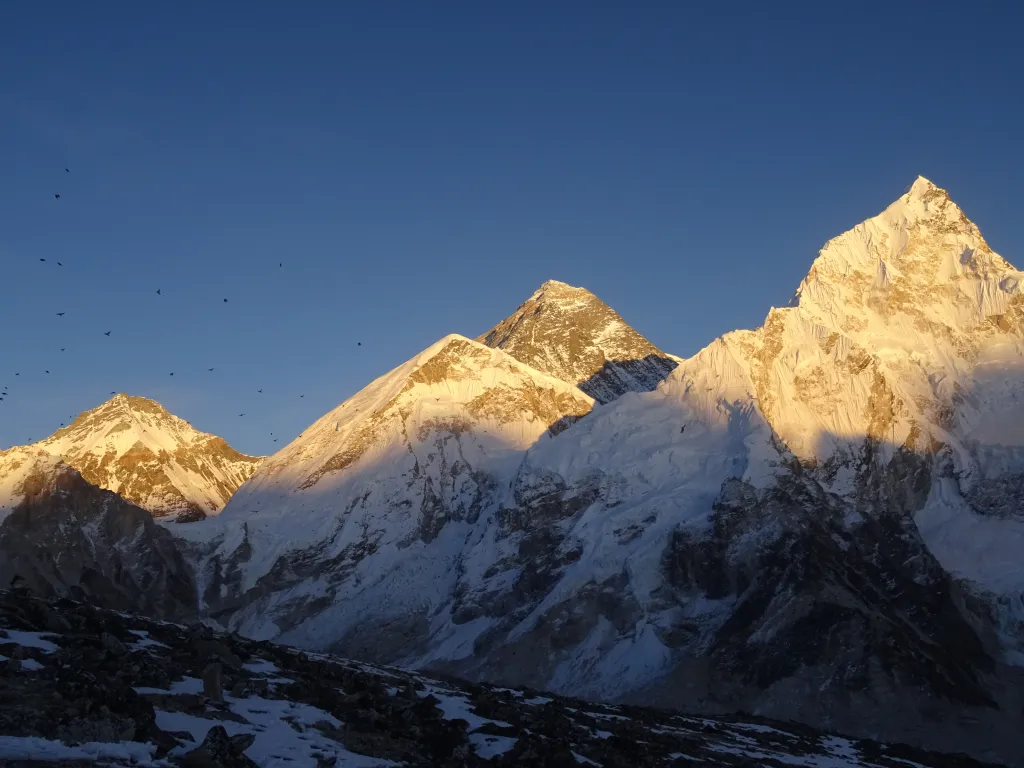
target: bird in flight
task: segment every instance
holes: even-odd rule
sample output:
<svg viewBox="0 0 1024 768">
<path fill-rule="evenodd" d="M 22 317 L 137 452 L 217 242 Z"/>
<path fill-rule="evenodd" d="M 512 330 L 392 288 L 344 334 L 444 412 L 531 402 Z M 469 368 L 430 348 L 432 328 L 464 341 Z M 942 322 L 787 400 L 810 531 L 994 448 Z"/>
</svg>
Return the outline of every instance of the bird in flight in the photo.
<svg viewBox="0 0 1024 768">
<path fill-rule="evenodd" d="M 57 316 L 61 317 L 65 315 L 65 312 L 59 312 L 58 311 Z"/>
<path fill-rule="evenodd" d="M 47 260 L 44 258 L 40 258 L 40 262 L 44 262 Z"/>
<path fill-rule="evenodd" d="M 65 348 L 61 348 L 62 353 L 64 350 L 65 352 Z"/>
<path fill-rule="evenodd" d="M 361 342 L 357 342 L 357 346 L 361 346 Z"/>
<path fill-rule="evenodd" d="M 109 394 L 114 395 L 117 393 L 112 391 L 112 392 Z"/>
<path fill-rule="evenodd" d="M 63 266 L 61 262 L 58 261 L 57 264 L 60 268 L 61 267 Z"/>
<path fill-rule="evenodd" d="M 262 393 L 262 389 L 260 389 L 259 388 L 258 393 Z"/>
<path fill-rule="evenodd" d="M 228 303 L 228 299 L 226 298 L 224 298 L 223 301 L 224 303 Z"/>
<path fill-rule="evenodd" d="M 168 375 L 172 376 L 175 374 L 172 372 Z"/>
<path fill-rule="evenodd" d="M 243 417 L 245 414 L 240 412 L 239 417 Z"/>
<path fill-rule="evenodd" d="M 157 289 L 156 292 L 158 295 L 162 295 L 161 293 L 161 289 Z"/>
<path fill-rule="evenodd" d="M 59 195 L 61 194 L 55 194 L 55 199 L 57 199 L 59 200 L 61 196 Z"/>
<path fill-rule="evenodd" d="M 47 370 L 45 370 L 45 373 L 47 374 L 51 373 Z"/>
<path fill-rule="evenodd" d="M 300 398 L 304 398 L 304 395 L 300 395 Z"/>
<path fill-rule="evenodd" d="M 278 438 L 277 440 L 276 438 L 272 441 L 276 443 L 277 441 L 278 443 Z"/>
<path fill-rule="evenodd" d="M 104 335 L 109 337 L 111 335 L 111 331 L 108 331 L 104 333 Z"/>
<path fill-rule="evenodd" d="M 214 367 L 213 369 L 212 367 L 207 370 L 210 372 L 214 371 Z"/>
</svg>

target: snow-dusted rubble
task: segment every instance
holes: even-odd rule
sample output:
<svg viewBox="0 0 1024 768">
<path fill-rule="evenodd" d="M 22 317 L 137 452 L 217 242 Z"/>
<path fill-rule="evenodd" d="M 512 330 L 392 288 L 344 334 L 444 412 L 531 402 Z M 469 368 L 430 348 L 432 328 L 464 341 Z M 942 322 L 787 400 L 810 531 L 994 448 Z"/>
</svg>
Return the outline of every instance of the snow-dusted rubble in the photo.
<svg viewBox="0 0 1024 768">
<path fill-rule="evenodd" d="M 251 640 L 64 601 L 45 602 L 0 589 L 0 765 L 225 766 L 272 768 L 279 766 L 335 766 L 347 768 L 387 766 L 567 766 L 787 765 L 826 768 L 983 768 L 982 764 L 958 755 L 927 753 L 902 745 L 847 738 L 798 725 L 748 716 L 711 718 L 626 706 L 611 706 L 487 685 L 474 685 Z M 35 627 L 56 624 L 61 632 L 42 634 Z M 133 642 L 141 635 L 152 639 L 146 646 Z"/>
</svg>

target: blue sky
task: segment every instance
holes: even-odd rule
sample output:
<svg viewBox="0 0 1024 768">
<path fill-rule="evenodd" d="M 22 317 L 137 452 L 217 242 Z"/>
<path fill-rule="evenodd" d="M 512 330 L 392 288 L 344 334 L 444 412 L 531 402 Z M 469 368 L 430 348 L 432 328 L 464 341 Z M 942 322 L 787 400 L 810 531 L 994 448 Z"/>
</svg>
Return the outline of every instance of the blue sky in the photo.
<svg viewBox="0 0 1024 768">
<path fill-rule="evenodd" d="M 550 277 L 590 288 L 663 349 L 687 357 L 728 329 L 759 326 L 769 307 L 787 302 L 824 241 L 881 210 L 922 174 L 949 190 L 999 253 L 1021 265 L 1024 196 L 1022 11 L 1013 3 L 506 3 L 59 3 L 7 2 L 0 10 L 0 384 L 11 388 L 0 406 L 0 446 L 40 439 L 116 390 L 155 398 L 179 415 L 250 453 L 271 452 L 270 431 L 288 438 L 373 379 L 451 331 L 476 336 L 509 314 Z"/>
</svg>

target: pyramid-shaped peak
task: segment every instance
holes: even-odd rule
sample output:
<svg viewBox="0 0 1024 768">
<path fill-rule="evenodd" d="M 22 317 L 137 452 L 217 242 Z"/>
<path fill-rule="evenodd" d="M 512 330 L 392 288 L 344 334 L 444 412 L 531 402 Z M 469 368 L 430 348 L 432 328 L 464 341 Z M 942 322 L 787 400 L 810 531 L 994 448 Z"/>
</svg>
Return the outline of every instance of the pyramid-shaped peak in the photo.
<svg viewBox="0 0 1024 768">
<path fill-rule="evenodd" d="M 197 430 L 188 422 L 174 415 L 155 400 L 119 393 L 92 410 L 84 411 L 70 424 L 34 446 L 62 459 L 93 485 L 113 491 L 158 516 L 171 516 L 180 521 L 198 519 L 218 511 L 236 490 L 253 472 L 262 459 L 238 453 L 221 438 Z"/>
<path fill-rule="evenodd" d="M 109 407 L 115 407 L 139 413 L 148 413 L 164 415 L 171 415 L 163 405 L 156 401 L 145 397 L 129 395 L 125 393 L 119 393 L 102 404 L 92 411 L 104 410 Z"/>
<path fill-rule="evenodd" d="M 570 298 L 575 299 L 580 299 L 584 298 L 599 301 L 595 295 L 585 288 L 575 286 L 556 280 L 548 280 L 541 285 L 531 296 L 529 300 Z"/>
<path fill-rule="evenodd" d="M 912 197 L 917 197 L 917 198 L 929 196 L 936 191 L 945 192 L 931 181 L 923 176 L 919 175 L 910 187 L 908 194 Z"/>
<path fill-rule="evenodd" d="M 626 323 L 621 316 L 587 289 L 549 279 L 510 316 L 476 340 L 488 346 L 500 349 L 533 368 L 577 386 L 599 402 L 607 403 L 628 391 L 650 391 L 675 367 L 676 363 Z"/>
<path fill-rule="evenodd" d="M 846 323 L 851 327 L 862 325 L 864 312 L 889 320 L 896 316 L 921 318 L 919 323 L 933 323 L 947 316 L 973 316 L 978 306 L 976 281 L 1001 277 L 1015 270 L 988 246 L 980 231 L 950 197 L 947 191 L 919 175 L 907 191 L 884 210 L 825 243 L 790 303 L 813 313 L 817 322 Z"/>
</svg>

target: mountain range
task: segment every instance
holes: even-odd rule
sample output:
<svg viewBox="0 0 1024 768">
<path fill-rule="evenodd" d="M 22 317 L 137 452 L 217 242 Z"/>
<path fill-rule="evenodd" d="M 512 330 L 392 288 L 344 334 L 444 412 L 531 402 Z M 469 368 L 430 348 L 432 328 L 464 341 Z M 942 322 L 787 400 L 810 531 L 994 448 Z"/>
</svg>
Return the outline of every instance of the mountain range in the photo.
<svg viewBox="0 0 1024 768">
<path fill-rule="evenodd" d="M 788 306 L 771 309 L 760 329 L 727 333 L 687 360 L 661 352 L 587 290 L 550 280 L 512 315 L 475 340 L 451 334 L 370 384 L 265 460 L 243 456 L 144 399 L 118 396 L 40 444 L 0 453 L 0 580 L 18 575 L 44 596 L 71 594 L 159 617 L 202 618 L 248 637 L 499 684 L 522 685 L 589 699 L 725 712 L 742 710 L 877 739 L 896 740 L 1008 762 L 1024 757 L 1016 725 L 1024 703 L 1024 506 L 1024 417 L 1024 303 L 1020 272 L 994 252 L 946 192 L 920 177 L 892 206 L 824 245 Z"/>
</svg>

